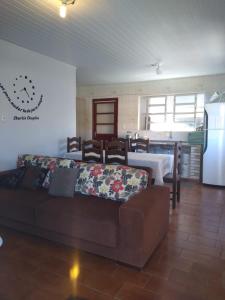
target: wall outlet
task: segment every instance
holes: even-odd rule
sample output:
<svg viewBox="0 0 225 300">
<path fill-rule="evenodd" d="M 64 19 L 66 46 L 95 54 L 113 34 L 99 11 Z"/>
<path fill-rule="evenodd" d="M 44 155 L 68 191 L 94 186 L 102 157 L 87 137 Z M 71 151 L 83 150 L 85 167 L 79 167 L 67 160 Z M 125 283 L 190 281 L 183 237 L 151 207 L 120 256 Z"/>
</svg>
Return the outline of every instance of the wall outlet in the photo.
<svg viewBox="0 0 225 300">
<path fill-rule="evenodd" d="M 6 116 L 5 115 L 1 115 L 1 121 L 4 122 L 6 121 Z"/>
</svg>

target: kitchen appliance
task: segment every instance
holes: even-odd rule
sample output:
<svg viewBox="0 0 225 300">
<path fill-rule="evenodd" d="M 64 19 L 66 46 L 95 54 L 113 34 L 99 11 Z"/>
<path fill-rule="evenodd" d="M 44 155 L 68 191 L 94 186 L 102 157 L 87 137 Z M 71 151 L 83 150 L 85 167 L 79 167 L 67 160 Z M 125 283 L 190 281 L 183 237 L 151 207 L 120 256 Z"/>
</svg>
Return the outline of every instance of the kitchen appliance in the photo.
<svg viewBox="0 0 225 300">
<path fill-rule="evenodd" d="M 205 105 L 204 128 L 204 138 L 203 161 L 203 170 L 202 183 L 207 184 L 221 186 L 225 186 L 225 103 L 210 103 Z"/>
</svg>

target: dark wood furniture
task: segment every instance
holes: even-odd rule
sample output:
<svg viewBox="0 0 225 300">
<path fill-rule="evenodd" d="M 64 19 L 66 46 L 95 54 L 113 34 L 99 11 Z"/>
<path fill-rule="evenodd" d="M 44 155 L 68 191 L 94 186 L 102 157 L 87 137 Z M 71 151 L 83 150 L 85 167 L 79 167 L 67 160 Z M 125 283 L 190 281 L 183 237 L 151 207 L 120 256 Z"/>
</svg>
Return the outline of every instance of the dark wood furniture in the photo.
<svg viewBox="0 0 225 300">
<path fill-rule="evenodd" d="M 88 141 L 83 141 L 82 146 L 82 160 L 88 162 L 92 162 L 103 163 L 103 141 L 91 140 L 86 140 Z"/>
<path fill-rule="evenodd" d="M 131 152 L 144 152 L 148 153 L 149 151 L 149 139 L 143 139 L 140 138 L 136 139 L 131 139 L 130 142 L 130 146 Z"/>
<path fill-rule="evenodd" d="M 96 140 L 102 140 L 104 145 L 105 141 L 109 141 L 115 138 L 117 138 L 118 134 L 118 98 L 107 98 L 105 99 L 93 99 L 93 109 L 92 107 L 93 115 L 93 127 L 92 138 Z"/>
<path fill-rule="evenodd" d="M 67 137 L 67 152 L 71 152 L 80 151 L 81 149 L 81 137 L 71 137 L 73 138 Z"/>
<path fill-rule="evenodd" d="M 119 137 L 112 140 L 115 140 L 113 141 L 127 142 L 128 147 L 128 151 L 132 151 L 130 149 L 130 139 L 129 138 L 125 138 Z"/>
<path fill-rule="evenodd" d="M 128 144 L 127 140 L 123 141 L 118 140 L 114 140 L 112 141 L 107 141 L 105 145 L 105 163 L 108 164 L 117 164 L 128 165 Z"/>
<path fill-rule="evenodd" d="M 172 184 L 172 189 L 171 193 L 172 199 L 171 197 L 172 202 L 172 206 L 174 210 L 176 207 L 176 202 L 180 202 L 180 191 L 181 171 L 181 152 L 182 146 L 180 142 L 175 142 L 174 147 L 174 157 L 173 172 L 168 174 L 165 176 L 164 177 L 164 182 Z"/>
</svg>

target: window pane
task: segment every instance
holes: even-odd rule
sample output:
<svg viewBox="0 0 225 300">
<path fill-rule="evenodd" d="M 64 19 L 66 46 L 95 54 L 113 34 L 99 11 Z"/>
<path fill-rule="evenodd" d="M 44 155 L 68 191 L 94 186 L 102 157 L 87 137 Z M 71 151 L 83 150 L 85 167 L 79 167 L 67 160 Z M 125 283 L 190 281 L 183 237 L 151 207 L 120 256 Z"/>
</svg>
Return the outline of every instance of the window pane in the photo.
<svg viewBox="0 0 225 300">
<path fill-rule="evenodd" d="M 97 123 L 114 123 L 114 114 L 98 114 L 97 117 Z"/>
<path fill-rule="evenodd" d="M 184 95 L 180 96 L 177 96 L 175 97 L 177 105 L 178 104 L 191 103 L 195 103 L 195 95 Z"/>
<path fill-rule="evenodd" d="M 165 113 L 165 106 L 149 106 L 148 109 L 148 113 L 154 113 L 152 114 L 159 113 Z"/>
<path fill-rule="evenodd" d="M 204 95 L 202 94 L 198 94 L 197 97 L 197 109 L 195 109 L 199 112 L 203 112 L 204 110 Z"/>
<path fill-rule="evenodd" d="M 195 127 L 193 123 L 174 123 L 173 130 L 171 131 L 194 131 L 195 129 Z"/>
<path fill-rule="evenodd" d="M 113 112 L 114 112 L 114 103 L 98 103 L 97 106 L 97 113 Z"/>
<path fill-rule="evenodd" d="M 195 106 L 193 105 L 176 105 L 175 110 L 176 113 L 185 113 L 194 112 L 195 110 Z"/>
<path fill-rule="evenodd" d="M 204 113 L 197 113 L 196 116 L 196 127 L 202 126 L 204 121 Z"/>
<path fill-rule="evenodd" d="M 149 104 L 152 105 L 165 104 L 165 97 L 154 97 L 152 98 L 153 97 L 149 98 Z"/>
<path fill-rule="evenodd" d="M 172 113 L 174 108 L 174 96 L 168 96 L 167 99 L 167 111 L 168 113 Z"/>
<path fill-rule="evenodd" d="M 165 115 L 164 114 L 162 115 L 150 115 L 150 118 L 151 122 L 156 123 L 160 123 L 161 121 L 161 123 L 165 121 Z"/>
<path fill-rule="evenodd" d="M 150 128 L 151 128 L 152 131 L 167 131 L 168 129 L 168 128 L 167 124 L 163 123 L 152 123 Z"/>
<path fill-rule="evenodd" d="M 96 128 L 97 134 L 113 134 L 114 132 L 114 126 L 112 125 L 97 125 Z"/>
<path fill-rule="evenodd" d="M 194 123 L 194 114 L 178 114 L 176 115 L 175 116 L 175 122 L 186 122 L 195 124 Z"/>
<path fill-rule="evenodd" d="M 167 123 L 171 123 L 169 124 L 173 123 L 173 114 L 168 114 L 167 113 L 166 118 Z"/>
</svg>

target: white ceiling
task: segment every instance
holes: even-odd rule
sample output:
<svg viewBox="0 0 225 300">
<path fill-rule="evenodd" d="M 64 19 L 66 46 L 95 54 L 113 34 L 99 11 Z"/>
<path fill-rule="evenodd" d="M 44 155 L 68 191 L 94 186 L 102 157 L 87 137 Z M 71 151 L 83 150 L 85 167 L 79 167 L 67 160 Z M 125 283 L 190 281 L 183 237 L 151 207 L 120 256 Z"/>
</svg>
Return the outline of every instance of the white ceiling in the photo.
<svg viewBox="0 0 225 300">
<path fill-rule="evenodd" d="M 225 0 L 77 0 L 75 5 L 69 7 L 67 19 L 61 19 L 58 14 L 59 0 L 0 0 L 0 38 L 37 52 L 77 66 L 77 75 L 78 85 L 113 83 L 141 81 L 159 79 L 225 73 Z M 162 61 L 162 75 L 156 75 L 149 65 L 158 61 Z"/>
</svg>

